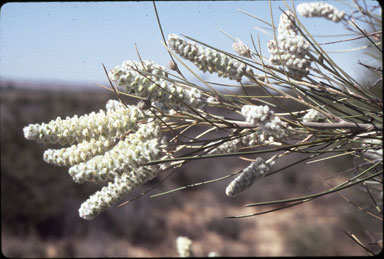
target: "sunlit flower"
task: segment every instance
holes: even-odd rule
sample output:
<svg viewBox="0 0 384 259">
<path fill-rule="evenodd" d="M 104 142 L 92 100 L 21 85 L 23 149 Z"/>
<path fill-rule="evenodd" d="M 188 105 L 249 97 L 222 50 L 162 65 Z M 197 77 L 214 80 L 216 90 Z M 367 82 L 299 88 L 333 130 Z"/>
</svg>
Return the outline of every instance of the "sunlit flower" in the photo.
<svg viewBox="0 0 384 259">
<path fill-rule="evenodd" d="M 93 157 L 97 155 L 102 154 L 110 149 L 115 142 L 115 139 L 111 138 L 106 138 L 102 136 L 97 139 L 92 139 L 89 141 L 84 141 L 78 144 L 70 145 L 72 146 L 59 149 L 49 149 L 45 151 L 43 156 L 45 162 L 56 165 L 61 166 L 71 166 L 88 160 Z"/>
<path fill-rule="evenodd" d="M 301 3 L 297 6 L 297 10 L 300 14 L 301 15 L 305 17 L 321 17 L 325 18 L 334 22 L 338 22 L 341 21 L 344 17 L 344 11 L 340 11 L 332 5 L 322 2 L 313 2 L 311 3 Z"/>
<path fill-rule="evenodd" d="M 265 173 L 269 171 L 270 167 L 265 161 L 262 157 L 258 157 L 255 162 L 253 162 L 246 168 L 227 186 L 226 191 L 226 195 L 229 196 L 235 196 L 239 194 L 249 187 L 255 182 L 259 179 L 264 176 Z"/>
<path fill-rule="evenodd" d="M 278 41 L 272 40 L 268 41 L 267 47 L 270 54 L 271 54 L 270 59 L 271 63 L 275 65 L 283 65 L 287 67 L 289 74 L 295 78 L 300 78 L 304 76 L 308 75 L 311 62 L 308 58 L 305 57 L 308 52 L 309 44 L 302 35 L 298 35 L 297 30 L 295 26 L 295 17 L 290 11 L 286 11 L 280 15 L 280 20 L 278 30 Z"/>
<path fill-rule="evenodd" d="M 241 110 L 242 115 L 245 117 L 246 121 L 250 123 L 255 125 L 259 125 L 262 131 L 267 135 L 271 135 L 279 139 L 286 137 L 288 135 L 288 131 L 287 131 L 279 117 L 275 116 L 274 112 L 266 105 L 262 105 L 258 106 L 254 105 L 244 105 Z"/>
<path fill-rule="evenodd" d="M 253 73 L 251 69 L 247 68 L 245 64 L 229 56 L 210 48 L 199 46 L 193 42 L 187 41 L 175 34 L 168 34 L 168 43 L 169 47 L 182 57 L 193 62 L 196 67 L 204 72 L 217 73 L 221 77 L 232 79 L 240 82 L 243 76 L 247 73 Z"/>
<path fill-rule="evenodd" d="M 165 67 L 158 65 L 151 61 L 147 61 L 137 62 L 129 60 L 126 60 L 119 66 L 114 67 L 109 73 L 110 79 L 118 84 L 116 85 L 123 87 L 125 92 L 138 96 L 143 97 L 150 101 L 155 106 L 163 110 L 168 111 L 169 109 L 182 110 L 188 109 L 188 104 L 194 108 L 203 108 L 205 105 L 201 98 L 201 92 L 199 89 L 182 86 L 167 81 L 163 78 L 167 78 L 167 73 Z"/>
<path fill-rule="evenodd" d="M 250 58 L 251 57 L 251 53 L 250 48 L 246 45 L 240 40 L 238 40 L 232 44 L 232 46 L 233 50 L 239 54 L 239 55 Z"/>
<path fill-rule="evenodd" d="M 115 204 L 123 198 L 127 194 L 137 187 L 152 179 L 158 175 L 159 169 L 157 166 L 146 166 L 135 169 L 129 173 L 125 173 L 117 176 L 110 182 L 99 191 L 89 197 L 81 206 L 79 210 L 79 214 L 81 218 L 88 220 L 92 219 L 99 214 Z"/>
<path fill-rule="evenodd" d="M 177 250 L 180 257 L 191 257 L 192 255 L 192 249 L 191 251 L 192 241 L 188 237 L 180 236 L 179 236 L 176 241 Z"/>
<path fill-rule="evenodd" d="M 130 134 L 120 141 L 110 150 L 101 155 L 95 156 L 88 161 L 76 164 L 69 168 L 69 174 L 71 175 L 75 182 L 81 183 L 85 181 L 91 181 L 100 182 L 109 181 L 115 178 L 115 177 L 136 169 L 142 166 L 153 159 L 157 158 L 160 153 L 159 142 L 160 130 L 159 126 L 152 122 L 153 123 L 142 124 L 136 132 Z"/>
<path fill-rule="evenodd" d="M 97 113 L 93 112 L 79 117 L 76 115 L 62 119 L 60 117 L 47 123 L 37 124 L 31 124 L 23 128 L 25 138 L 29 140 L 35 140 L 38 142 L 46 144 L 53 144 L 70 145 L 76 142 L 90 141 L 93 138 L 97 138 L 101 136 L 112 138 L 118 138 L 126 133 L 127 130 L 136 128 L 137 125 L 137 121 L 145 117 L 145 114 L 135 106 L 128 106 L 128 108 L 123 108 L 105 111 L 101 110 Z"/>
</svg>

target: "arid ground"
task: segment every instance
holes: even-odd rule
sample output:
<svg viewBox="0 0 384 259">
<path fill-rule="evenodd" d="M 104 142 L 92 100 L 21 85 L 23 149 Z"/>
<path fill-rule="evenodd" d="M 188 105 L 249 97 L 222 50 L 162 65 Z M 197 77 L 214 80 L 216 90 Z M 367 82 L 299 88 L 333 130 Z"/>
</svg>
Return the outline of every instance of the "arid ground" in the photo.
<svg viewBox="0 0 384 259">
<path fill-rule="evenodd" d="M 193 240 L 192 248 L 195 256 L 205 256 L 212 250 L 224 256 L 348 256 L 368 255 L 366 251 L 344 233 L 352 233 L 377 254 L 382 248 L 374 244 L 382 235 L 382 221 L 367 214 L 364 210 L 375 212 L 370 206 L 370 197 L 360 194 L 359 186 L 280 211 L 242 219 L 229 219 L 225 217 L 253 213 L 278 207 L 244 207 L 248 203 L 295 197 L 322 191 L 340 182 L 343 170 L 347 169 L 352 161 L 345 158 L 334 159 L 323 163 L 296 166 L 264 179 L 242 194 L 234 198 L 225 196 L 225 188 L 230 179 L 190 188 L 153 198 L 150 195 L 193 183 L 205 181 L 229 174 L 246 166 L 247 162 L 236 157 L 193 161 L 150 192 L 125 206 L 112 208 L 91 221 L 82 220 L 77 213 L 82 202 L 102 186 L 91 183 L 76 184 L 67 173 L 67 169 L 46 164 L 42 158 L 46 146 L 24 139 L 22 128 L 30 123 L 46 122 L 59 116 L 64 117 L 101 110 L 108 99 L 114 98 L 114 94 L 97 87 L 81 90 L 74 87 L 59 86 L 52 90 L 46 90 L 23 83 L 1 82 L 1 193 L 2 253 L 9 257 L 158 257 L 177 256 L 176 241 L 177 236 L 187 236 Z M 160 181 L 156 178 L 135 192 L 128 195 L 126 201 Z M 281 166 L 288 162 L 283 160 L 276 166 Z M 159 176 L 164 179 L 168 171 Z"/>
</svg>

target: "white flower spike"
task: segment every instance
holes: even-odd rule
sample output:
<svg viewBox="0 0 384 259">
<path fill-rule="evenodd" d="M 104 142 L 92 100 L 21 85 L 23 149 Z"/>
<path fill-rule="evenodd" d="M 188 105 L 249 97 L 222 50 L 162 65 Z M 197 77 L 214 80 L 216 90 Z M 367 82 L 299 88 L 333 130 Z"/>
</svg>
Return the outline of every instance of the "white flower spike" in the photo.
<svg viewBox="0 0 384 259">
<path fill-rule="evenodd" d="M 250 58 L 251 57 L 251 53 L 250 48 L 241 41 L 242 40 L 237 39 L 237 41 L 232 44 L 232 47 L 235 52 L 242 56 Z"/>
<path fill-rule="evenodd" d="M 180 236 L 179 236 L 176 241 L 177 250 L 180 257 L 191 257 L 192 255 L 192 251 L 191 249 L 192 245 L 192 241 L 188 237 Z"/>
<path fill-rule="evenodd" d="M 270 167 L 269 164 L 266 163 L 263 158 L 259 157 L 258 157 L 255 162 L 253 162 L 246 168 L 242 171 L 242 173 L 238 176 L 227 186 L 226 191 L 226 195 L 229 196 L 235 196 L 239 194 L 251 186 L 251 185 L 262 177 L 263 177 L 265 173 L 269 171 Z"/>
<path fill-rule="evenodd" d="M 126 130 L 137 128 L 137 121 L 144 118 L 145 114 L 135 106 L 128 106 L 128 108 L 121 108 L 114 110 L 109 110 L 106 112 L 101 110 L 97 113 L 93 112 L 79 117 L 77 115 L 64 119 L 58 118 L 47 123 L 37 124 L 31 124 L 23 128 L 25 138 L 29 140 L 35 140 L 38 142 L 46 144 L 53 144 L 70 145 L 76 142 L 89 141 L 93 138 L 97 138 L 103 136 L 111 138 L 118 138 L 125 134 Z"/>
<path fill-rule="evenodd" d="M 322 17 L 337 23 L 337 22 L 341 21 L 344 17 L 344 11 L 340 11 L 332 5 L 322 2 L 315 2 L 311 3 L 300 3 L 296 8 L 299 14 L 305 17 Z"/>
<path fill-rule="evenodd" d="M 107 186 L 104 187 L 99 191 L 89 197 L 81 206 L 79 210 L 80 217 L 87 220 L 91 220 L 99 214 L 115 204 L 123 198 L 127 194 L 137 187 L 152 179 L 158 175 L 159 169 L 157 166 L 149 167 L 141 167 L 135 170 L 130 173 L 126 173 L 115 177 L 113 182 L 109 182 Z"/>
<path fill-rule="evenodd" d="M 244 105 L 241 110 L 242 115 L 245 117 L 246 121 L 255 125 L 259 125 L 261 129 L 266 135 L 270 135 L 275 137 L 279 139 L 285 138 L 288 134 L 288 130 L 283 124 L 279 117 L 275 116 L 274 112 L 266 105 L 262 105 L 258 106 L 254 105 Z"/>
<path fill-rule="evenodd" d="M 117 176 L 138 168 L 150 161 L 157 158 L 160 153 L 159 142 L 160 144 L 160 130 L 159 126 L 152 122 L 153 123 L 142 124 L 136 132 L 130 134 L 123 140 L 121 140 L 110 150 L 101 155 L 98 155 L 87 161 L 75 165 L 69 168 L 69 173 L 76 183 L 81 183 L 85 181 L 103 182 L 112 180 Z"/>
<path fill-rule="evenodd" d="M 286 11 L 280 15 L 280 20 L 278 30 L 278 43 L 274 40 L 270 40 L 267 45 L 269 53 L 271 54 L 270 59 L 271 63 L 275 65 L 283 65 L 287 67 L 289 74 L 295 78 L 301 78 L 309 74 L 309 68 L 311 63 L 309 59 L 305 57 L 308 52 L 309 47 L 309 43 L 305 40 L 303 36 L 297 34 L 297 30 L 295 26 L 295 17 L 290 11 Z"/>
<path fill-rule="evenodd" d="M 194 63 L 198 69 L 204 72 L 217 73 L 219 77 L 228 78 L 240 82 L 243 76 L 247 73 L 253 74 L 253 71 L 249 68 L 243 63 L 229 56 L 210 48 L 199 46 L 193 42 L 187 41 L 175 34 L 168 34 L 168 43 L 169 47 L 182 57 Z"/>
<path fill-rule="evenodd" d="M 205 102 L 203 102 L 201 97 L 202 95 L 200 89 L 192 88 L 182 87 L 173 83 L 171 83 L 164 79 L 168 77 L 166 70 L 166 68 L 151 61 L 135 62 L 137 61 L 126 60 L 119 66 L 114 67 L 109 73 L 110 79 L 118 84 L 116 85 L 123 87 L 125 92 L 138 96 L 147 98 L 155 106 L 165 111 L 169 111 L 170 109 L 181 110 L 187 109 L 185 103 L 195 108 L 201 109 L 205 107 Z M 144 72 L 153 74 L 151 76 L 144 74 Z"/>
</svg>

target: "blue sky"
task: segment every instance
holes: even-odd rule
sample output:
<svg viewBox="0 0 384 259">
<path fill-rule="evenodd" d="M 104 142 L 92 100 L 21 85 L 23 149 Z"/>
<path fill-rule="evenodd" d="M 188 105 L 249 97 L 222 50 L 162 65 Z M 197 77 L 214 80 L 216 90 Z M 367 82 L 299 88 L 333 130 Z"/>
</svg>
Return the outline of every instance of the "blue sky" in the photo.
<svg viewBox="0 0 384 259">
<path fill-rule="evenodd" d="M 73 2 L 7 3 L 1 7 L 0 26 L 0 75 L 2 79 L 53 80 L 89 83 L 106 83 L 106 76 L 101 65 L 102 61 L 109 69 L 127 59 L 138 60 L 134 44 L 136 44 L 143 59 L 153 60 L 165 66 L 169 59 L 168 53 L 160 42 L 161 36 L 151 1 L 138 2 Z M 269 3 L 266 1 L 165 1 L 156 3 L 165 35 L 170 33 L 185 34 L 206 43 L 230 52 L 232 43 L 219 29 L 221 28 L 233 36 L 239 38 L 250 46 L 251 44 L 250 33 L 256 40 L 259 33 L 262 49 L 267 56 L 266 44 L 270 37 L 253 28 L 257 26 L 265 28 L 263 23 L 238 11 L 238 8 L 270 22 Z M 319 18 L 309 19 L 301 18 L 305 25 L 314 35 L 331 35 L 348 33 L 342 26 Z M 348 71 L 353 73 L 355 69 L 352 64 L 359 52 L 343 54 L 334 54 L 335 59 Z M 286 9 L 283 2 L 273 0 L 272 5 L 276 24 L 281 12 L 278 7 Z M 357 45 L 353 43 L 327 45 L 327 49 L 338 49 L 353 48 Z M 338 8 L 350 13 L 348 6 L 342 1 L 328 1 Z M 324 42 L 343 39 L 339 37 L 317 38 L 319 42 Z M 369 6 L 376 2 L 368 1 Z M 301 1 L 295 1 L 296 5 Z"/>
</svg>

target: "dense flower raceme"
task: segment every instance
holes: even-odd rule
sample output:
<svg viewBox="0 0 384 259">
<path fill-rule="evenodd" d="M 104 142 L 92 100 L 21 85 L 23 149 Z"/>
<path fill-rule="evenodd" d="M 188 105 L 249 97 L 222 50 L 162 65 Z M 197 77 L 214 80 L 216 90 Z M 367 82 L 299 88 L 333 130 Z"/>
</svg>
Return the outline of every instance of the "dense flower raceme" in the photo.
<svg viewBox="0 0 384 259">
<path fill-rule="evenodd" d="M 166 68 L 151 61 L 144 60 L 141 62 L 127 60 L 123 62 L 121 66 L 116 66 L 110 70 L 109 75 L 111 80 L 117 83 L 117 85 L 123 87 L 125 92 L 138 96 L 147 98 L 155 106 L 163 110 L 167 110 L 171 109 L 178 110 L 184 110 L 188 107 L 182 103 L 186 103 L 194 108 L 204 108 L 205 104 L 202 99 L 202 94 L 200 89 L 183 87 L 174 83 L 168 82 L 165 78 L 169 77 L 166 71 Z M 148 76 L 145 72 L 150 74 L 153 76 Z"/>
<path fill-rule="evenodd" d="M 325 18 L 334 22 L 338 22 L 344 18 L 344 12 L 339 10 L 333 6 L 327 3 L 321 2 L 315 2 L 311 3 L 300 3 L 296 8 L 300 15 L 304 16 L 305 17 L 321 17 Z"/>
<path fill-rule="evenodd" d="M 140 185 L 155 177 L 164 165 L 144 166 L 147 162 L 159 158 L 161 154 L 160 146 L 161 134 L 160 126 L 156 122 L 151 120 L 147 114 L 134 106 L 124 107 L 119 101 L 111 100 L 106 103 L 106 111 L 102 110 L 98 113 L 91 113 L 80 117 L 76 116 L 63 120 L 59 118 L 46 124 L 32 124 L 24 128 L 25 138 L 43 143 L 74 144 L 70 146 L 58 149 L 49 149 L 45 151 L 44 158 L 46 162 L 61 166 L 70 166 L 69 171 L 75 182 L 81 183 L 85 181 L 103 182 L 108 181 L 108 185 L 85 201 L 79 211 L 81 217 L 89 220 L 121 199 L 123 195 Z M 146 123 L 139 123 L 144 117 L 148 119 Z"/>
<path fill-rule="evenodd" d="M 160 149 L 160 139 L 161 133 L 159 125 L 153 121 L 140 125 L 137 131 L 129 134 L 123 139 L 118 142 L 111 150 L 104 153 L 105 154 L 95 156 L 89 160 L 75 165 L 69 169 L 69 173 L 73 178 L 75 182 L 80 183 L 87 181 L 101 182 L 108 181 L 108 184 L 99 191 L 92 195 L 81 206 L 79 210 L 80 217 L 87 219 L 91 219 L 116 203 L 126 194 L 157 176 L 160 169 L 160 165 L 152 166 L 144 166 L 147 162 L 159 158 L 161 154 Z"/>
<path fill-rule="evenodd" d="M 258 144 L 281 145 L 280 140 L 287 137 L 289 135 L 289 131 L 287 127 L 283 125 L 283 123 L 279 117 L 275 116 L 273 111 L 267 106 L 244 105 L 241 111 L 247 122 L 260 127 L 260 129 L 255 131 L 251 133 L 247 132 L 242 135 L 244 136 L 237 137 L 225 142 L 221 143 L 222 140 L 210 143 L 210 146 L 218 145 L 217 147 L 211 148 L 207 148 L 208 154 L 215 154 L 230 153 L 238 151 L 241 147 L 249 147 Z"/>
<path fill-rule="evenodd" d="M 220 257 L 220 254 L 214 251 L 210 251 L 207 256 L 208 257 Z"/>
<path fill-rule="evenodd" d="M 123 104 L 120 102 L 116 100 L 112 99 L 111 99 L 109 100 L 108 100 L 105 106 L 107 111 L 115 111 L 119 109 L 123 108 Z"/>
<path fill-rule="evenodd" d="M 145 113 L 133 105 L 128 107 L 114 110 L 101 110 L 97 113 L 93 112 L 79 117 L 79 116 L 68 117 L 65 119 L 58 118 L 47 123 L 37 124 L 31 124 L 23 128 L 25 138 L 29 140 L 35 140 L 38 142 L 46 144 L 53 144 L 70 145 L 76 142 L 90 141 L 92 139 L 96 139 L 104 137 L 113 138 L 118 138 L 125 134 L 128 129 L 133 129 L 137 127 L 137 122 L 145 117 Z"/>
<path fill-rule="evenodd" d="M 240 148 L 245 147 L 249 147 L 253 146 L 257 144 L 275 144 L 277 143 L 272 136 L 269 136 L 262 131 L 263 130 L 258 130 L 258 131 L 250 133 L 247 132 L 244 136 L 238 137 L 228 141 L 222 143 L 221 144 L 222 140 L 210 143 L 210 145 L 218 145 L 217 147 L 213 148 L 208 148 L 208 154 L 219 154 L 230 153 L 238 151 Z"/>
<path fill-rule="evenodd" d="M 212 142 L 211 144 L 213 145 L 218 144 L 218 146 L 212 149 L 207 153 L 211 154 L 214 154 L 229 153 L 238 151 L 241 147 L 254 145 L 258 143 L 258 133 L 254 132 L 241 137 L 235 138 L 226 142 L 220 144 L 221 140 L 220 141 Z"/>
<path fill-rule="evenodd" d="M 84 181 L 109 181 L 107 186 L 103 187 L 101 190 L 90 196 L 81 206 L 79 210 L 80 217 L 87 219 L 92 219 L 97 215 L 113 205 L 120 200 L 129 192 L 157 176 L 160 170 L 160 166 L 145 166 L 146 163 L 160 157 L 160 127 L 154 122 L 150 122 L 145 124 L 140 125 L 137 131 L 128 135 L 124 140 L 122 140 L 109 151 L 102 155 L 96 156 L 86 162 L 74 166 L 69 169 L 70 174 L 76 182 L 80 183 Z"/>
<path fill-rule="evenodd" d="M 159 142 L 160 127 L 152 122 L 151 123 L 141 124 L 139 128 L 136 132 L 130 134 L 120 141 L 110 150 L 101 155 L 96 156 L 89 160 L 75 165 L 69 169 L 69 173 L 73 178 L 75 182 L 81 183 L 85 181 L 103 182 L 112 180 L 117 176 L 139 168 L 144 164 L 158 157 L 160 153 Z"/>
<path fill-rule="evenodd" d="M 286 11 L 281 14 L 278 29 L 278 33 L 277 42 L 274 40 L 270 40 L 267 45 L 269 53 L 271 54 L 270 59 L 271 63 L 275 65 L 282 65 L 286 66 L 290 75 L 296 78 L 300 78 L 309 74 L 310 60 L 305 57 L 308 52 L 309 47 L 309 43 L 305 40 L 303 36 L 299 35 L 295 26 L 294 21 L 294 15 L 290 11 Z"/>
<path fill-rule="evenodd" d="M 128 173 L 124 173 L 117 176 L 110 182 L 99 191 L 89 197 L 81 206 L 79 210 L 79 216 L 89 221 L 99 214 L 115 204 L 123 198 L 126 194 L 130 192 L 135 188 L 140 186 L 146 182 L 156 177 L 159 171 L 159 166 L 143 166 Z"/>
<path fill-rule="evenodd" d="M 250 48 L 246 45 L 240 40 L 238 39 L 237 41 L 232 44 L 232 46 L 233 50 L 239 54 L 239 55 L 250 58 L 251 57 L 251 53 Z"/>
<path fill-rule="evenodd" d="M 183 236 L 178 236 L 176 240 L 176 246 L 179 257 L 195 257 L 197 256 L 193 254 L 192 247 L 192 241 L 190 238 Z M 217 252 L 213 251 L 210 251 L 207 256 L 208 257 L 218 257 L 220 256 Z"/>
<path fill-rule="evenodd" d="M 266 105 L 244 105 L 241 110 L 242 115 L 245 117 L 246 121 L 250 123 L 255 125 L 259 125 L 264 134 L 280 139 L 284 138 L 288 136 L 288 130 L 283 124 L 279 117 L 275 116 L 274 112 Z"/>
<path fill-rule="evenodd" d="M 178 253 L 180 257 L 191 257 L 192 255 L 192 241 L 188 237 L 180 236 L 176 239 L 176 245 Z"/>
<path fill-rule="evenodd" d="M 80 143 L 69 146 L 71 147 L 66 147 L 58 149 L 47 149 L 44 153 L 43 157 L 45 162 L 59 166 L 71 166 L 79 163 L 88 160 L 96 155 L 102 154 L 107 151 L 111 148 L 115 141 L 113 138 L 107 138 L 102 136 L 97 139 L 92 139 L 89 141 L 84 141 Z"/>
<path fill-rule="evenodd" d="M 239 176 L 238 176 L 227 186 L 226 191 L 226 195 L 229 196 L 235 196 L 239 194 L 249 187 L 255 182 L 265 175 L 265 173 L 269 171 L 270 167 L 273 163 L 267 163 L 263 158 L 259 157 L 255 160 L 257 161 L 252 162 L 249 166 L 242 171 Z"/>
<path fill-rule="evenodd" d="M 71 166 L 78 163 L 89 160 L 90 158 L 103 153 L 107 151 L 114 145 L 115 141 L 115 137 L 120 137 L 120 133 L 119 135 L 105 136 L 102 135 L 95 138 L 90 139 L 89 141 L 85 140 L 80 143 L 69 146 L 71 147 L 66 147 L 58 149 L 49 149 L 44 152 L 44 159 L 47 163 L 54 164 L 60 166 Z M 125 107 L 118 101 L 110 99 L 106 104 L 107 115 L 111 112 L 117 112 Z"/>
<path fill-rule="evenodd" d="M 193 62 L 196 67 L 204 72 L 208 71 L 211 73 L 216 72 L 218 76 L 231 79 L 240 82 L 242 78 L 246 73 L 253 74 L 253 71 L 249 68 L 243 63 L 229 56 L 210 48 L 200 46 L 192 42 L 183 39 L 175 34 L 168 34 L 168 43 L 169 47 L 182 57 Z M 235 47 L 240 50 L 240 45 Z M 242 47 L 241 52 L 245 54 Z"/>
</svg>

